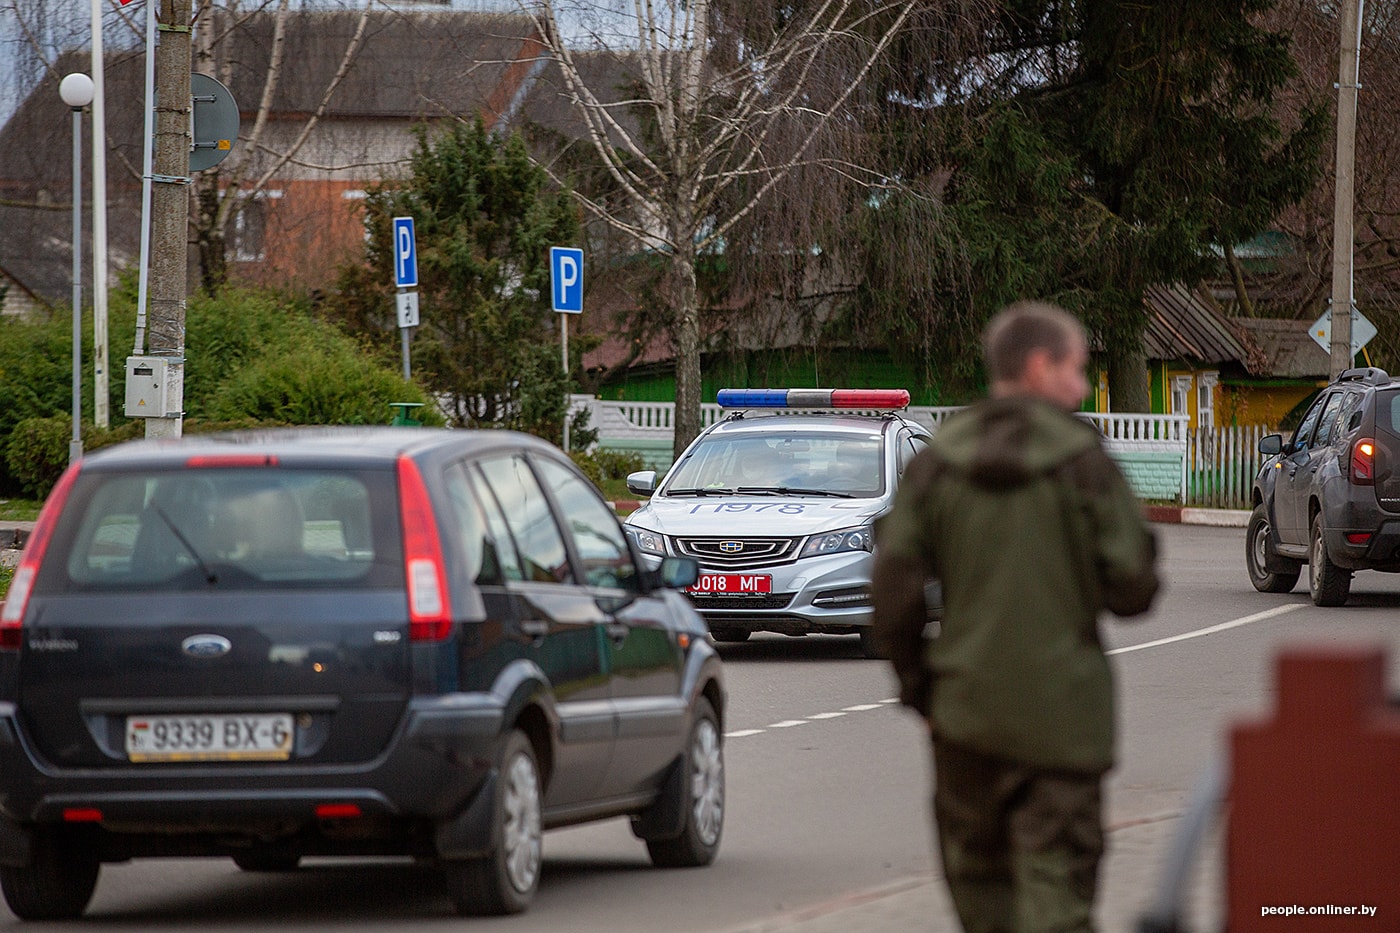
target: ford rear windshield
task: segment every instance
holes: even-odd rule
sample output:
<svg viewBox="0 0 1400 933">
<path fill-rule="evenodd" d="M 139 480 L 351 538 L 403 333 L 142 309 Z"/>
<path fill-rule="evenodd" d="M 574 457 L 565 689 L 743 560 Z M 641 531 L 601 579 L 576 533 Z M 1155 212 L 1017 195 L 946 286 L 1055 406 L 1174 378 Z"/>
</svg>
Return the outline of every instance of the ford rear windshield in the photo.
<svg viewBox="0 0 1400 933">
<path fill-rule="evenodd" d="M 252 469 L 176 469 L 162 472 L 81 474 L 40 573 L 39 590 L 155 590 L 216 587 L 226 589 L 403 585 L 394 482 L 392 472 L 261 467 Z"/>
</svg>

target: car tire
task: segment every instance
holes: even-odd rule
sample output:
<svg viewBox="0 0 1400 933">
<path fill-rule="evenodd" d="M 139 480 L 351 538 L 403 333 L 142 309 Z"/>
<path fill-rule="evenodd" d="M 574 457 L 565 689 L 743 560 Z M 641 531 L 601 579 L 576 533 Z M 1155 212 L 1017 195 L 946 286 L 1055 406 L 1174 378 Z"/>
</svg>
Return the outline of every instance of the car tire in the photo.
<svg viewBox="0 0 1400 933">
<path fill-rule="evenodd" d="M 859 634 L 861 650 L 864 658 L 882 660 L 887 659 L 887 654 L 882 646 L 875 637 L 872 629 L 868 627 L 862 629 Z"/>
<path fill-rule="evenodd" d="M 31 864 L 24 867 L 0 866 L 0 885 L 7 905 L 18 918 L 31 921 L 70 920 L 80 918 L 89 903 L 97 884 L 100 868 L 100 861 L 65 836 L 52 830 L 40 830 L 34 835 Z"/>
<path fill-rule="evenodd" d="M 269 855 L 249 853 L 232 856 L 233 863 L 241 870 L 249 872 L 283 873 L 293 871 L 298 867 L 300 858 L 296 856 Z"/>
<path fill-rule="evenodd" d="M 1281 594 L 1292 592 L 1301 574 L 1301 565 L 1291 561 L 1293 569 L 1287 572 L 1270 572 L 1267 567 L 1270 534 L 1272 529 L 1266 506 L 1261 503 L 1255 507 L 1250 517 L 1246 538 L 1246 564 L 1251 582 L 1255 589 L 1261 592 Z"/>
<path fill-rule="evenodd" d="M 469 916 L 505 915 L 523 912 L 530 904 L 538 887 L 542 866 L 541 776 L 533 747 L 522 731 L 514 730 L 504 738 L 493 807 L 497 845 L 489 855 L 475 858 L 443 861 L 442 866 L 450 896 L 459 914 Z"/>
<path fill-rule="evenodd" d="M 708 700 L 702 697 L 696 703 L 693 722 L 680 766 L 685 769 L 682 780 L 675 782 L 680 799 L 675 802 L 684 817 L 684 827 L 678 836 L 662 839 L 648 839 L 646 843 L 652 863 L 661 868 L 699 867 L 712 863 L 718 853 L 723 827 L 725 793 L 722 739 L 716 714 Z"/>
<path fill-rule="evenodd" d="M 1309 566 L 1310 594 L 1315 605 L 1322 607 L 1337 607 L 1345 604 L 1349 595 L 1352 576 L 1351 572 L 1334 564 L 1328 555 L 1323 530 L 1321 514 L 1313 518 Z"/>
<path fill-rule="evenodd" d="M 752 634 L 751 630 L 735 627 L 717 626 L 711 628 L 711 634 L 715 641 L 719 642 L 736 643 L 747 641 Z"/>
</svg>

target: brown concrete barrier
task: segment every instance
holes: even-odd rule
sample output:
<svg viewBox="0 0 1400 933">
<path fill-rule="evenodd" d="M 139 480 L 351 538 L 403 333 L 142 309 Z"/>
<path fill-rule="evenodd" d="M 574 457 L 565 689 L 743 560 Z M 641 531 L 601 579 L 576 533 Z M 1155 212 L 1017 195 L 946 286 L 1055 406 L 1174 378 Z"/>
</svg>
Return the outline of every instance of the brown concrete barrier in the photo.
<svg viewBox="0 0 1400 933">
<path fill-rule="evenodd" d="M 1231 744 L 1232 759 L 1227 842 L 1227 912 L 1229 933 L 1260 931 L 1400 931 L 1400 713 L 1386 706 L 1385 653 L 1378 648 L 1321 647 L 1288 649 L 1277 660 L 1277 708 L 1271 719 L 1234 726 Z"/>
</svg>

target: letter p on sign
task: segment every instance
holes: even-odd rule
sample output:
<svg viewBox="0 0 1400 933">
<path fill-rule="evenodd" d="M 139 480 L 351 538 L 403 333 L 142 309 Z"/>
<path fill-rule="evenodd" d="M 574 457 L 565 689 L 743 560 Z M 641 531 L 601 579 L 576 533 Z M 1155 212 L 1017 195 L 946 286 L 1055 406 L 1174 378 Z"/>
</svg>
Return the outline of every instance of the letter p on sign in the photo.
<svg viewBox="0 0 1400 933">
<path fill-rule="evenodd" d="M 413 288 L 418 286 L 414 221 L 412 217 L 396 217 L 392 219 L 393 243 L 393 252 L 396 286 L 402 288 Z"/>
<path fill-rule="evenodd" d="M 583 279 L 582 274 L 583 252 L 581 248 L 551 247 L 550 254 L 552 310 L 561 313 L 581 313 L 583 301 Z"/>
</svg>

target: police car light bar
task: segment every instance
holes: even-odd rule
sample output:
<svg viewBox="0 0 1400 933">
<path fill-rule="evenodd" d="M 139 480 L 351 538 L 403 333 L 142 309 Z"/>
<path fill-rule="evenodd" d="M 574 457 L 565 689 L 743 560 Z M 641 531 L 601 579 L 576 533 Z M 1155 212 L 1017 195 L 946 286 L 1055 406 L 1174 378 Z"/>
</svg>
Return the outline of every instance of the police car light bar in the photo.
<svg viewBox="0 0 1400 933">
<path fill-rule="evenodd" d="M 717 394 L 717 404 L 723 409 L 838 409 L 889 410 L 906 408 L 911 400 L 909 392 L 902 389 L 722 389 Z"/>
</svg>

